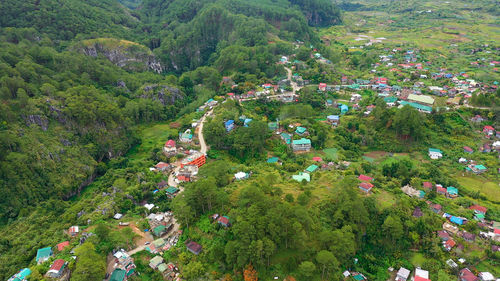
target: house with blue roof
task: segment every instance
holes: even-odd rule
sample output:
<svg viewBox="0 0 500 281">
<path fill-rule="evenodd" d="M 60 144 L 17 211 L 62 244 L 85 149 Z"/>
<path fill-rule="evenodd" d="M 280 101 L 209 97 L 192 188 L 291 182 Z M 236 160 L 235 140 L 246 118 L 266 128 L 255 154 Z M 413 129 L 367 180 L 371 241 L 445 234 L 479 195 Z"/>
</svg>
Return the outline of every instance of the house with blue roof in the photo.
<svg viewBox="0 0 500 281">
<path fill-rule="evenodd" d="M 253 120 L 249 118 L 245 118 L 247 119 L 244 119 L 243 124 L 244 122 L 244 127 L 248 127 L 249 123 Z"/>
<path fill-rule="evenodd" d="M 292 143 L 291 142 L 292 136 L 289 134 L 284 132 L 280 134 L 281 139 L 288 145 Z"/>
<path fill-rule="evenodd" d="M 335 126 L 337 126 L 339 124 L 340 118 L 338 115 L 330 115 L 328 116 L 327 117 L 327 121 L 331 124 Z"/>
<path fill-rule="evenodd" d="M 8 279 L 8 281 L 23 281 L 27 280 L 28 276 L 32 275 L 31 274 L 31 270 L 29 268 L 26 268 L 22 269 L 17 273 L 13 275 L 13 276 Z"/>
<path fill-rule="evenodd" d="M 339 102 L 340 111 L 341 109 L 341 114 L 343 114 L 347 113 L 349 109 L 347 105 L 343 104 L 340 104 Z"/>
<path fill-rule="evenodd" d="M 224 123 L 224 125 L 227 133 L 228 132 L 229 132 L 234 129 L 234 120 L 229 120 Z"/>
<path fill-rule="evenodd" d="M 302 135 L 306 133 L 307 131 L 308 130 L 304 127 L 298 126 L 295 131 L 295 133 L 299 134 L 297 135 Z"/>
<path fill-rule="evenodd" d="M 451 216 L 450 218 L 450 222 L 452 222 L 458 225 L 462 225 L 466 222 L 464 218 L 457 217 L 455 216 Z"/>
<path fill-rule="evenodd" d="M 458 197 L 458 189 L 456 187 L 450 186 L 451 187 L 447 187 L 447 196 L 450 198 L 454 198 Z"/>
<path fill-rule="evenodd" d="M 279 159 L 278 157 L 271 157 L 267 159 L 267 163 L 272 164 L 278 163 Z"/>
</svg>

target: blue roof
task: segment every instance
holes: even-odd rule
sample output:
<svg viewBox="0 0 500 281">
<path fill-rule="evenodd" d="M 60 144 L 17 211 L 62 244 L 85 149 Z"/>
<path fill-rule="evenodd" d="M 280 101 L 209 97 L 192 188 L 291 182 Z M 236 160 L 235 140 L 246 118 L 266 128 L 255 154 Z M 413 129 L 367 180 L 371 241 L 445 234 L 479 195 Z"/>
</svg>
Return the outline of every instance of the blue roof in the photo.
<svg viewBox="0 0 500 281">
<path fill-rule="evenodd" d="M 224 123 L 226 127 L 227 126 L 228 126 L 234 123 L 234 120 L 229 120 Z"/>
<path fill-rule="evenodd" d="M 329 115 L 328 117 L 327 115 L 327 119 L 334 120 L 339 120 L 339 116 L 337 115 Z"/>
<path fill-rule="evenodd" d="M 344 113 L 348 111 L 348 109 L 349 109 L 347 105 L 341 104 L 340 103 L 340 108 L 342 113 Z"/>
<path fill-rule="evenodd" d="M 37 263 L 40 259 L 44 258 L 47 258 L 51 256 L 52 255 L 52 251 L 51 247 L 48 247 L 44 248 L 38 249 L 36 259 Z"/>
<path fill-rule="evenodd" d="M 447 191 L 449 194 L 458 195 L 458 189 L 454 187 L 450 186 L 451 187 L 447 187 Z"/>
<path fill-rule="evenodd" d="M 450 219 L 450 221 L 456 224 L 461 225 L 464 223 L 464 220 L 461 218 L 454 216 L 453 215 Z"/>
</svg>

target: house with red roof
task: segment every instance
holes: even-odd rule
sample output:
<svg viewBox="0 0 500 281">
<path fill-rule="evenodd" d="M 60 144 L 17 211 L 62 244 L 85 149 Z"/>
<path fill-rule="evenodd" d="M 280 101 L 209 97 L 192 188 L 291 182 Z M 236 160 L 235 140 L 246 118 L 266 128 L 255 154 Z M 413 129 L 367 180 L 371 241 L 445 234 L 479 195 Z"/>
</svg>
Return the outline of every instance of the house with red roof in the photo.
<svg viewBox="0 0 500 281">
<path fill-rule="evenodd" d="M 463 148 L 464 152 L 469 153 L 470 154 L 474 152 L 473 149 L 467 146 L 464 146 Z"/>
<path fill-rule="evenodd" d="M 452 248 L 456 246 L 456 242 L 452 239 L 451 239 L 447 240 L 447 241 L 443 243 L 443 247 L 444 247 L 446 251 L 451 251 Z"/>
<path fill-rule="evenodd" d="M 70 236 L 74 236 L 78 235 L 79 231 L 79 227 L 77 226 L 72 226 L 68 229 L 68 233 Z"/>
<path fill-rule="evenodd" d="M 485 135 L 492 136 L 494 134 L 495 130 L 492 126 L 486 125 L 488 126 L 484 126 L 483 129 L 483 133 L 487 134 Z"/>
<path fill-rule="evenodd" d="M 447 189 L 439 185 L 437 185 L 436 188 L 437 193 L 439 194 L 446 195 L 447 193 Z"/>
<path fill-rule="evenodd" d="M 63 275 L 66 264 L 67 264 L 65 260 L 61 259 L 56 259 L 58 260 L 55 260 L 48 271 L 47 270 L 46 276 L 52 278 L 58 278 L 62 276 Z"/>
<path fill-rule="evenodd" d="M 479 205 L 473 205 L 468 209 L 474 210 L 475 213 L 480 214 L 484 214 L 482 215 L 486 214 L 487 210 L 487 208 Z"/>
<path fill-rule="evenodd" d="M 202 246 L 199 244 L 193 241 L 191 241 L 186 244 L 186 246 L 187 250 L 196 255 L 198 255 L 202 250 Z"/>
<path fill-rule="evenodd" d="M 176 142 L 174 140 L 170 139 L 165 144 L 163 148 L 164 153 L 169 154 L 167 155 L 172 155 L 177 153 Z"/>
<path fill-rule="evenodd" d="M 364 181 L 369 182 L 373 180 L 373 178 L 363 174 L 361 174 L 361 176 L 360 174 L 358 178 L 360 181 Z"/>
<path fill-rule="evenodd" d="M 65 247 L 69 246 L 69 241 L 65 241 L 63 242 L 62 242 L 56 245 L 56 247 L 59 252 L 63 251 Z"/>
<path fill-rule="evenodd" d="M 171 165 L 167 163 L 163 162 L 160 162 L 155 165 L 155 167 L 156 169 L 163 172 L 164 171 L 168 171 L 170 169 Z"/>
<path fill-rule="evenodd" d="M 431 182 L 425 181 L 427 182 L 423 182 L 423 187 L 427 189 L 431 189 L 433 188 L 433 184 Z"/>
<path fill-rule="evenodd" d="M 452 238 L 451 237 L 445 230 L 441 230 L 437 231 L 437 234 L 439 238 L 443 241 L 447 241 Z"/>
<path fill-rule="evenodd" d="M 223 227 L 228 227 L 230 226 L 229 217 L 225 216 L 222 216 L 218 217 L 217 221 L 219 224 L 225 226 Z"/>
<path fill-rule="evenodd" d="M 313 157 L 312 160 L 316 162 L 322 162 L 323 161 L 321 157 Z"/>
<path fill-rule="evenodd" d="M 319 83 L 318 89 L 321 91 L 326 91 L 327 84 L 325 83 Z"/>
<path fill-rule="evenodd" d="M 418 276 L 415 276 L 414 281 L 432 281 L 429 279 Z"/>
<path fill-rule="evenodd" d="M 435 204 L 431 205 L 431 208 L 433 212 L 438 213 L 442 210 L 442 206 L 439 204 Z"/>
<path fill-rule="evenodd" d="M 359 188 L 363 191 L 367 193 L 369 193 L 374 186 L 373 184 L 367 182 L 363 182 L 359 184 Z"/>
<path fill-rule="evenodd" d="M 459 274 L 460 281 L 477 281 L 480 279 L 472 273 L 468 268 L 465 268 L 461 270 Z"/>
</svg>

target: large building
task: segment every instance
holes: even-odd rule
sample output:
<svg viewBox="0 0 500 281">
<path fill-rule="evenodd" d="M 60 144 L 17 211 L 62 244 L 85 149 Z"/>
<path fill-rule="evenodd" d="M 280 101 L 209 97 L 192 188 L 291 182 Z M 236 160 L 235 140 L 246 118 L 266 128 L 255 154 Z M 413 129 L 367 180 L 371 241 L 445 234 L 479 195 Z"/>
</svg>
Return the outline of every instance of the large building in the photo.
<svg viewBox="0 0 500 281">
<path fill-rule="evenodd" d="M 182 160 L 181 164 L 181 168 L 182 168 L 187 165 L 195 165 L 198 167 L 200 167 L 206 163 L 206 157 L 203 153 L 196 151 L 187 157 Z"/>
<path fill-rule="evenodd" d="M 292 148 L 294 152 L 306 151 L 310 151 L 311 147 L 311 142 L 310 140 L 305 138 L 301 138 L 301 139 L 292 141 Z"/>
</svg>

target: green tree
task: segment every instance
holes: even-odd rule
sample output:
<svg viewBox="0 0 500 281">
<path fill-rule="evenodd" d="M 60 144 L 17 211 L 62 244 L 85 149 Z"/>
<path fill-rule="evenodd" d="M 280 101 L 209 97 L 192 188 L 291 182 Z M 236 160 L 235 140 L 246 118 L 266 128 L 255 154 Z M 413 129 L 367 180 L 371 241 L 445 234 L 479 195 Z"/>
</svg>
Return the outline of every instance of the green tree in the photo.
<svg viewBox="0 0 500 281">
<path fill-rule="evenodd" d="M 97 254 L 95 250 L 95 246 L 90 242 L 86 242 L 80 246 L 75 250 L 75 254 L 78 258 L 75 271 L 72 274 L 71 279 L 77 281 L 95 281 L 102 280 L 104 277 L 106 268 L 105 259 L 101 255 Z"/>
<path fill-rule="evenodd" d="M 309 261 L 305 261 L 300 264 L 298 269 L 300 274 L 303 276 L 303 280 L 310 280 L 310 279 L 314 274 L 315 270 L 316 272 L 316 268 L 315 264 Z"/>
</svg>

